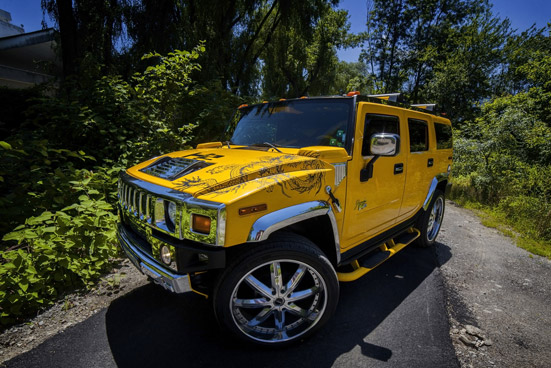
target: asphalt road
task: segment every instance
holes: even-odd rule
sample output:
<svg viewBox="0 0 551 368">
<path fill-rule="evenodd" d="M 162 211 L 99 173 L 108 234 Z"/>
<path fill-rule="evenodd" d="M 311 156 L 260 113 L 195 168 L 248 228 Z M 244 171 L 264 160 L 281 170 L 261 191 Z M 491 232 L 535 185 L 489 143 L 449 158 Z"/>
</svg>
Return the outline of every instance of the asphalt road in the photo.
<svg viewBox="0 0 551 368">
<path fill-rule="evenodd" d="M 359 280 L 351 283 L 342 283 L 339 305 L 335 316 L 317 335 L 299 345 L 279 351 L 253 348 L 228 339 L 220 334 L 209 303 L 203 298 L 191 292 L 178 295 L 171 294 L 154 285 L 143 286 L 117 299 L 108 307 L 87 320 L 47 340 L 36 348 L 7 362 L 6 367 L 87 367 L 247 367 L 392 367 L 459 367 L 449 334 L 450 327 L 445 307 L 445 293 L 438 262 L 444 263 L 451 258 L 450 247 L 441 243 L 434 249 L 406 248 L 390 260 Z"/>
</svg>

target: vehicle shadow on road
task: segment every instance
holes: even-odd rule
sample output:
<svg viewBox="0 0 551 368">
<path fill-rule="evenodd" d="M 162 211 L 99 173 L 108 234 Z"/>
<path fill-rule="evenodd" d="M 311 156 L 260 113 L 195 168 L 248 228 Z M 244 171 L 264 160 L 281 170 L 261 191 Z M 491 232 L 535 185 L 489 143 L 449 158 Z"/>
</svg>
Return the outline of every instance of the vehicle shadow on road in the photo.
<svg viewBox="0 0 551 368">
<path fill-rule="evenodd" d="M 191 292 L 178 295 L 171 294 L 154 285 L 144 286 L 114 301 L 106 312 L 106 330 L 111 351 L 118 367 L 174 366 L 197 367 L 231 367 L 235 366 L 286 367 L 331 367 L 339 357 L 359 347 L 368 364 L 369 361 L 388 361 L 394 352 L 386 347 L 368 343 L 364 340 L 380 324 L 441 264 L 446 262 L 452 255 L 446 245 L 438 244 L 438 262 L 434 248 L 424 249 L 408 247 L 387 262 L 355 282 L 341 284 L 341 293 L 337 312 L 330 322 L 312 338 L 298 345 L 279 351 L 248 346 L 222 334 L 215 321 L 210 302 Z"/>
</svg>

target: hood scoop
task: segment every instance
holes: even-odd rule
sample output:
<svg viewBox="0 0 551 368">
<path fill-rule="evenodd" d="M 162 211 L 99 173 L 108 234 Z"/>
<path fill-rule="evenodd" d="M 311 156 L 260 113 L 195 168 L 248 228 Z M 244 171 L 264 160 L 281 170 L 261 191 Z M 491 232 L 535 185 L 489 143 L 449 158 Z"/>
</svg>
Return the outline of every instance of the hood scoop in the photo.
<svg viewBox="0 0 551 368">
<path fill-rule="evenodd" d="M 214 164 L 202 161 L 182 158 L 183 157 L 163 157 L 144 168 L 140 169 L 141 172 L 166 180 L 173 181 L 186 175 L 212 165 Z"/>
</svg>

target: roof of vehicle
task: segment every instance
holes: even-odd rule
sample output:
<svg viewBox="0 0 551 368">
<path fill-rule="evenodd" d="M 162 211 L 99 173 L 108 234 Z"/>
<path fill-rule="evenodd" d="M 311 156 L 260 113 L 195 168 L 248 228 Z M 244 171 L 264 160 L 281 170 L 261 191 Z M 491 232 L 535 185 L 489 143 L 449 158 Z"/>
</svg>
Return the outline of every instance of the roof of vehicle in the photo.
<svg viewBox="0 0 551 368">
<path fill-rule="evenodd" d="M 437 116 L 443 117 L 447 119 L 446 114 L 438 111 L 435 104 L 409 104 L 401 101 L 401 94 L 397 93 L 373 95 L 361 95 L 358 93 L 350 93 L 345 95 L 339 95 L 317 96 L 312 97 L 308 96 L 303 96 L 298 98 L 284 99 L 283 98 L 278 101 L 264 101 L 260 103 L 250 105 L 246 104 L 242 104 L 239 108 L 248 107 L 250 108 L 268 103 L 275 103 L 287 101 L 307 100 L 326 99 L 354 99 L 356 103 L 359 102 L 366 102 L 375 103 L 393 106 L 412 110 Z"/>
</svg>

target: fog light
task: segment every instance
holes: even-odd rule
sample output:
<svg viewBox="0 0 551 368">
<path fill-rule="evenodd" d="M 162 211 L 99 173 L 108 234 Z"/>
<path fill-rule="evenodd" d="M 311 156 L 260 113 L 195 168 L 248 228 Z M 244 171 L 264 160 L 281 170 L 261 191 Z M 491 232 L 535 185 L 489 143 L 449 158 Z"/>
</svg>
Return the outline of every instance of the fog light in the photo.
<svg viewBox="0 0 551 368">
<path fill-rule="evenodd" d="M 165 264 L 170 265 L 172 260 L 171 257 L 171 253 L 169 247 L 165 246 L 162 246 L 160 250 L 160 255 L 161 259 Z"/>
</svg>

